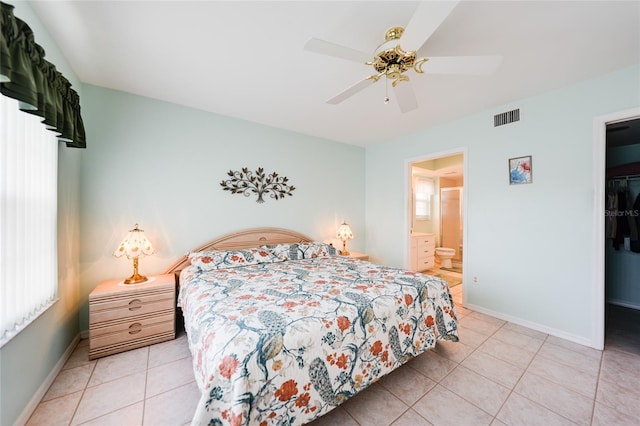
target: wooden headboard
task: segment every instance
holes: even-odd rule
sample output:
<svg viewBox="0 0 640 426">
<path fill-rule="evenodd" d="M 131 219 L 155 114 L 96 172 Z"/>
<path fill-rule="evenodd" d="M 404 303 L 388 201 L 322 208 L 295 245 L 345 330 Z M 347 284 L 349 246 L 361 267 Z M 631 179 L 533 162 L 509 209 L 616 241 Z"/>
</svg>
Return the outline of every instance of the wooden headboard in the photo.
<svg viewBox="0 0 640 426">
<path fill-rule="evenodd" d="M 194 252 L 209 250 L 229 250 L 236 249 L 255 248 L 267 244 L 293 243 L 300 242 L 309 242 L 314 240 L 304 235 L 294 231 L 278 228 L 253 228 L 222 236 L 189 251 Z M 167 269 L 163 274 L 178 273 L 185 267 L 189 265 L 188 255 L 184 255 Z"/>
</svg>

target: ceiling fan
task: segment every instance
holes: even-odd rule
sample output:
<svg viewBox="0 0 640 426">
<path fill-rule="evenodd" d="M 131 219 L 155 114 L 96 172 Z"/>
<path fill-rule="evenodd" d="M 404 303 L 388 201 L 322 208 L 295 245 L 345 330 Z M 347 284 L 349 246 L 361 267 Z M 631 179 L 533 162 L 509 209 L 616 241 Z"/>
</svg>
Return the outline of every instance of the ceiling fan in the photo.
<svg viewBox="0 0 640 426">
<path fill-rule="evenodd" d="M 412 69 L 417 73 L 473 75 L 491 74 L 496 71 L 502 60 L 502 56 L 461 56 L 418 58 L 416 53 L 426 42 L 457 5 L 460 1 L 436 1 L 434 2 L 421 2 L 406 27 L 392 27 L 385 33 L 385 41 L 376 48 L 373 55 L 331 42 L 312 37 L 304 46 L 305 50 L 326 55 L 363 63 L 374 68 L 375 73 L 356 83 L 326 102 L 330 104 L 338 104 L 373 84 L 383 77 L 391 81 L 398 104 L 402 113 L 418 108 L 417 100 L 407 73 Z M 388 93 L 384 99 L 385 104 L 389 102 Z"/>
</svg>

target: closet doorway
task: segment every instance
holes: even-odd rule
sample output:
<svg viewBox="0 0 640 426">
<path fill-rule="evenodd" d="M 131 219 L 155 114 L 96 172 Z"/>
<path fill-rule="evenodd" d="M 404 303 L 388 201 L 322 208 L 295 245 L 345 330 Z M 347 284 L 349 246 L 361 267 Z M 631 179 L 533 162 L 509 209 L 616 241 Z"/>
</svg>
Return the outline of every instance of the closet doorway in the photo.
<svg viewBox="0 0 640 426">
<path fill-rule="evenodd" d="M 640 353 L 640 130 L 640 118 L 606 124 L 606 148 L 605 246 L 604 250 L 605 262 L 605 348 Z"/>
</svg>

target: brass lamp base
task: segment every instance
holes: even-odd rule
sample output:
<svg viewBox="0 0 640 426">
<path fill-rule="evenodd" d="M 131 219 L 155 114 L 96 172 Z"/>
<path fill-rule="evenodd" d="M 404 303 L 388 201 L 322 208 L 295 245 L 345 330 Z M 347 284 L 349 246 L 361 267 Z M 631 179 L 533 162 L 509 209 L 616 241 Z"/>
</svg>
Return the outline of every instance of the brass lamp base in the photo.
<svg viewBox="0 0 640 426">
<path fill-rule="evenodd" d="M 138 271 L 138 257 L 134 257 L 136 258 L 133 258 L 133 275 L 127 279 L 124 280 L 124 284 L 138 284 L 144 282 L 148 280 L 148 278 L 139 274 Z"/>
<path fill-rule="evenodd" d="M 341 252 L 342 255 L 346 256 L 350 255 L 350 252 L 347 251 L 346 246 L 346 240 L 343 240 L 343 248 Z"/>
<path fill-rule="evenodd" d="M 124 280 L 124 284 L 136 284 L 144 282 L 148 280 L 148 278 L 139 274 L 137 272 L 127 279 Z"/>
</svg>

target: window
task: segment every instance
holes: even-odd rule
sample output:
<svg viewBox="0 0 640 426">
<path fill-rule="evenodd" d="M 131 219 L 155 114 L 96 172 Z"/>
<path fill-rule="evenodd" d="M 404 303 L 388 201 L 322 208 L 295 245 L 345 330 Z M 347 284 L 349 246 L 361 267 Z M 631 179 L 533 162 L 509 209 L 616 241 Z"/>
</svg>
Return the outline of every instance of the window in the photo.
<svg viewBox="0 0 640 426">
<path fill-rule="evenodd" d="M 414 183 L 415 215 L 417 220 L 431 220 L 431 201 L 434 190 L 434 186 L 433 179 L 419 176 L 416 176 Z"/>
<path fill-rule="evenodd" d="M 42 118 L 19 110 L 19 102 L 0 94 L 0 193 L 0 260 L 0 348 L 54 303 L 57 296 L 57 165 L 58 145 L 56 133 L 49 130 L 41 122 Z"/>
</svg>

